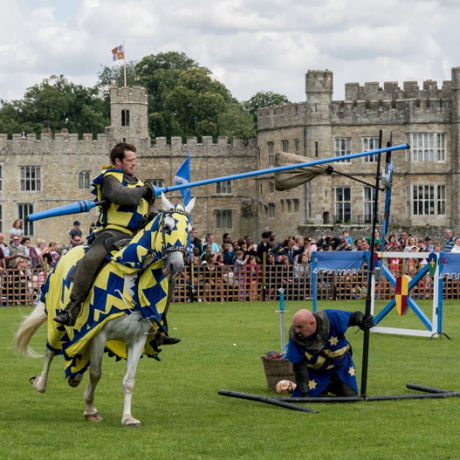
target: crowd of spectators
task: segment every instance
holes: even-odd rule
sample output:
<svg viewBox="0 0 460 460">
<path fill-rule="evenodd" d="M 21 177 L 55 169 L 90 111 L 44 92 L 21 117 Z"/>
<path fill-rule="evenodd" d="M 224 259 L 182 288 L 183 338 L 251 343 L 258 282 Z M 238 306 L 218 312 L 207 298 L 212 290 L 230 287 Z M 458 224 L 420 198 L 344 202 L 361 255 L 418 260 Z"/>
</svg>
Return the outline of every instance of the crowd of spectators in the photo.
<svg viewBox="0 0 460 460">
<path fill-rule="evenodd" d="M 13 297 L 14 302 L 32 304 L 37 302 L 39 290 L 49 272 L 53 268 L 60 256 L 73 247 L 83 243 L 83 235 L 80 229 L 80 222 L 75 221 L 73 227 L 69 232 L 69 242 L 67 246 L 63 245 L 59 246 L 57 242 L 51 241 L 47 243 L 45 239 L 39 238 L 34 239 L 35 245 L 31 244 L 31 238 L 24 234 L 23 225 L 21 219 L 16 219 L 7 237 L 0 232 L 0 266 L 2 297 L 2 303 L 6 303 L 7 297 Z"/>
</svg>

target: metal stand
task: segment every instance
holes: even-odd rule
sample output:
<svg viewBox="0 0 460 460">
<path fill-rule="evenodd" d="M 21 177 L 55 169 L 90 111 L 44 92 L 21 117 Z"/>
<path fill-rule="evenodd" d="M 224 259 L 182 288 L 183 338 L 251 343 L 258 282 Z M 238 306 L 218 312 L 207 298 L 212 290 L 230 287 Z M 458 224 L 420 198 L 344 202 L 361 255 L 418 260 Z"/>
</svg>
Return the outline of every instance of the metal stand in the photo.
<svg viewBox="0 0 460 460">
<path fill-rule="evenodd" d="M 277 291 L 280 293 L 280 309 L 275 311 L 276 313 L 280 313 L 280 327 L 281 345 L 281 349 L 280 351 L 281 355 L 284 351 L 285 345 L 285 327 L 284 314 L 285 312 L 289 312 L 289 310 L 285 310 L 284 305 L 284 290 L 285 289 L 281 288 Z"/>
</svg>

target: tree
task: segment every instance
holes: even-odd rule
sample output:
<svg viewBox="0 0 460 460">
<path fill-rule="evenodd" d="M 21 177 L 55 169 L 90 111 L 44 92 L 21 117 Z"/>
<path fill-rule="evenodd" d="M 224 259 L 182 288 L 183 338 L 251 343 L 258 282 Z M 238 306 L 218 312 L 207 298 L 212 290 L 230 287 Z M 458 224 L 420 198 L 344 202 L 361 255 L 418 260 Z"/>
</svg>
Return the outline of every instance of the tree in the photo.
<svg viewBox="0 0 460 460">
<path fill-rule="evenodd" d="M 227 136 L 229 137 L 230 142 L 232 142 L 234 136 L 241 136 L 246 143 L 249 138 L 256 136 L 256 128 L 252 116 L 245 111 L 244 107 L 239 103 L 231 105 L 225 112 L 220 114 L 219 119 L 220 135 Z"/>
<path fill-rule="evenodd" d="M 104 108 L 104 102 L 98 95 L 98 88 L 89 88 L 69 82 L 63 75 L 58 76 L 54 75 L 27 89 L 23 99 L 9 102 L 1 101 L 0 116 L 0 131 L 10 134 L 24 131 L 27 133 L 34 132 L 39 136 L 42 130 L 43 121 L 49 120 L 53 132 L 59 132 L 62 128 L 66 128 L 71 132 L 76 132 L 81 136 L 85 133 L 91 133 L 95 136 L 98 133 L 104 132 L 104 128 L 110 123 L 109 113 Z"/>
<path fill-rule="evenodd" d="M 255 123 L 257 123 L 257 110 L 265 107 L 269 107 L 278 104 L 286 103 L 290 103 L 286 96 L 270 91 L 266 92 L 262 91 L 257 93 L 253 96 L 247 101 L 243 103 L 246 110 L 253 116 Z"/>
</svg>

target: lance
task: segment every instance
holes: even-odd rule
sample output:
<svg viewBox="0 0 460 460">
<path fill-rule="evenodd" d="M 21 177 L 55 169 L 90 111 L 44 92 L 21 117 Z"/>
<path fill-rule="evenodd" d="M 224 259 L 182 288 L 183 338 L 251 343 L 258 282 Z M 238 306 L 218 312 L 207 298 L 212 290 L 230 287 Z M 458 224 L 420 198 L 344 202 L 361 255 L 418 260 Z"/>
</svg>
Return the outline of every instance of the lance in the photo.
<svg viewBox="0 0 460 460">
<path fill-rule="evenodd" d="M 178 191 L 183 189 L 190 188 L 232 180 L 235 180 L 297 169 L 306 168 L 313 166 L 320 165 L 362 157 L 399 150 L 404 150 L 410 148 L 408 144 L 401 144 L 394 146 L 370 151 L 323 159 L 311 161 L 304 163 L 298 163 L 285 166 L 259 170 L 243 173 L 204 180 L 195 182 L 168 187 L 158 187 L 154 186 L 155 196 L 156 198 L 163 193 Z M 93 207 L 105 204 L 105 201 L 93 202 L 86 200 L 47 210 L 27 215 L 25 220 L 36 221 L 41 219 L 85 212 L 90 211 Z"/>
</svg>

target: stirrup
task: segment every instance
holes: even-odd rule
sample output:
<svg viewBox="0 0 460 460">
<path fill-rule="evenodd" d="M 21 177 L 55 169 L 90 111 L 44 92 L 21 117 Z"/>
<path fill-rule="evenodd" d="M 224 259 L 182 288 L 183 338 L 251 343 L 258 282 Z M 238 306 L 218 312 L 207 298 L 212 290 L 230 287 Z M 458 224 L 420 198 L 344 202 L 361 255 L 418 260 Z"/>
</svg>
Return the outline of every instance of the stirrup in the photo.
<svg viewBox="0 0 460 460">
<path fill-rule="evenodd" d="M 68 326 L 74 326 L 76 322 L 76 318 L 71 317 L 67 311 L 64 311 L 55 317 L 54 316 L 54 321 L 60 324 Z"/>
</svg>

